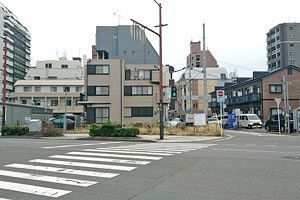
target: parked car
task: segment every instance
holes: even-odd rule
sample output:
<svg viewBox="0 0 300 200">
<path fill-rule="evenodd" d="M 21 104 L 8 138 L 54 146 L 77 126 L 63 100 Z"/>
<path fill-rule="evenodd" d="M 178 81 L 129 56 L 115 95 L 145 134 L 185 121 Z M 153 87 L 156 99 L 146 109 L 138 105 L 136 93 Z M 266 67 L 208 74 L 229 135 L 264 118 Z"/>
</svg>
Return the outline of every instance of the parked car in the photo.
<svg viewBox="0 0 300 200">
<path fill-rule="evenodd" d="M 278 116 L 277 114 L 275 115 L 271 115 L 268 119 L 265 124 L 265 129 L 269 131 L 278 131 L 279 124 L 278 123 Z M 280 130 L 281 132 L 285 132 L 285 119 L 283 115 L 282 114 L 278 115 L 280 116 Z M 293 120 L 291 116 L 290 119 L 290 132 L 293 132 Z"/>
<path fill-rule="evenodd" d="M 64 126 L 65 119 L 63 118 L 56 118 L 51 121 L 53 125 L 57 128 L 63 128 Z M 67 130 L 74 129 L 75 125 L 75 121 L 74 121 L 70 119 L 66 118 Z"/>
<path fill-rule="evenodd" d="M 255 114 L 240 114 L 238 120 L 240 128 L 241 127 L 245 127 L 250 129 L 255 128 L 262 128 L 262 122 L 260 118 Z"/>
<path fill-rule="evenodd" d="M 173 119 L 172 119 L 168 121 L 165 123 L 166 127 L 176 127 L 182 125 L 184 125 L 185 124 L 183 120 L 180 118 L 175 118 Z"/>
<path fill-rule="evenodd" d="M 211 116 L 213 117 L 209 117 L 208 120 L 208 124 L 220 123 L 221 119 L 221 116 Z M 227 115 L 223 115 L 225 116 L 222 116 L 222 127 L 225 128 L 229 128 L 229 119 Z"/>
</svg>

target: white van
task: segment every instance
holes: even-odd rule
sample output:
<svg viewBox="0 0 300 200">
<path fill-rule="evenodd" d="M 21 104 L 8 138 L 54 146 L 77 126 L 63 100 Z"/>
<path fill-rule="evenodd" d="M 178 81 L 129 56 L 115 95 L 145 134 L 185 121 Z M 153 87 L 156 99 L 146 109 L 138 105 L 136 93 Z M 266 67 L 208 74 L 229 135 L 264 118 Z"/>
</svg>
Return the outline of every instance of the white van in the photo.
<svg viewBox="0 0 300 200">
<path fill-rule="evenodd" d="M 245 127 L 250 129 L 255 128 L 262 128 L 262 122 L 260 118 L 255 114 L 240 114 L 238 120 L 239 118 L 239 126 L 241 127 Z"/>
</svg>

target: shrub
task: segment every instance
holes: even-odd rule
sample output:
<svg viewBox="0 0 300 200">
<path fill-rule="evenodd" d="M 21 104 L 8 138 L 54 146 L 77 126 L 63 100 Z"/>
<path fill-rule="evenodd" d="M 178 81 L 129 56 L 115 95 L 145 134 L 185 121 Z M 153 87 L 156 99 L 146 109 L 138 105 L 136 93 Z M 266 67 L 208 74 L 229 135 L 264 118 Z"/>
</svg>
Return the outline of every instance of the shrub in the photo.
<svg viewBox="0 0 300 200">
<path fill-rule="evenodd" d="M 90 127 L 90 136 L 94 137 L 95 136 L 114 137 L 136 137 L 139 133 L 139 129 L 137 128 L 132 127 L 130 128 L 121 128 L 123 127 L 119 124 L 114 123 L 110 122 L 106 122 L 101 125 L 93 124 Z"/>
<path fill-rule="evenodd" d="M 43 137 L 56 137 L 63 136 L 63 134 L 62 130 L 55 128 L 53 124 L 44 124 L 44 128 L 43 126 L 41 133 L 39 135 Z"/>
<path fill-rule="evenodd" d="M 29 128 L 27 127 L 23 127 L 16 125 L 6 125 L 1 128 L 2 136 L 19 136 L 24 135 L 29 133 Z"/>
</svg>

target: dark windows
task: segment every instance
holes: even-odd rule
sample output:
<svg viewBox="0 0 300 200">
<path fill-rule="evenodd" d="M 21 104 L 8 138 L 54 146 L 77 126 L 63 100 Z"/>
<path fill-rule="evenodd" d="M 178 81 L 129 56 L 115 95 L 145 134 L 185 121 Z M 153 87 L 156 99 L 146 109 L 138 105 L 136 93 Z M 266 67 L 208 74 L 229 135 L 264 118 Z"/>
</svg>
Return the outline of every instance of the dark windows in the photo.
<svg viewBox="0 0 300 200">
<path fill-rule="evenodd" d="M 90 75 L 109 75 L 110 73 L 110 66 L 108 65 L 88 65 L 87 68 L 87 74 Z"/>
<path fill-rule="evenodd" d="M 131 70 L 125 70 L 125 80 L 131 80 Z"/>
<path fill-rule="evenodd" d="M 70 87 L 69 86 L 65 86 L 63 90 L 65 92 L 70 92 Z"/>
<path fill-rule="evenodd" d="M 52 63 L 46 63 L 45 66 L 45 68 L 50 69 L 52 68 Z"/>
<path fill-rule="evenodd" d="M 23 89 L 24 92 L 32 92 L 32 87 L 30 86 L 25 86 Z"/>
<path fill-rule="evenodd" d="M 50 92 L 57 92 L 57 87 L 53 86 L 50 87 Z"/>
<path fill-rule="evenodd" d="M 293 69 L 291 68 L 286 69 L 288 70 L 288 75 L 292 75 Z"/>
<path fill-rule="evenodd" d="M 124 89 L 124 96 L 149 96 L 153 95 L 153 87 L 151 86 L 125 86 Z"/>
<path fill-rule="evenodd" d="M 54 99 L 50 99 L 50 106 L 58 106 L 58 98 L 52 98 Z"/>
<path fill-rule="evenodd" d="M 269 84 L 270 92 L 271 93 L 282 93 L 282 85 L 280 84 L 271 84 L 270 86 Z"/>
<path fill-rule="evenodd" d="M 61 67 L 63 69 L 67 69 L 68 67 L 68 65 L 66 64 L 62 64 Z"/>
<path fill-rule="evenodd" d="M 139 70 L 138 73 L 139 79 L 144 80 L 151 80 L 151 70 Z"/>
<path fill-rule="evenodd" d="M 109 108 L 107 107 L 102 107 L 100 108 L 96 108 L 95 113 L 96 123 L 103 123 L 107 121 L 109 121 Z"/>
<path fill-rule="evenodd" d="M 294 45 L 295 44 L 291 43 L 290 42 L 289 47 L 294 47 Z"/>
<path fill-rule="evenodd" d="M 76 92 L 82 92 L 82 87 L 78 86 L 76 86 L 76 90 L 75 88 Z"/>
<path fill-rule="evenodd" d="M 96 90 L 95 93 L 97 96 L 108 96 L 109 94 L 109 86 L 98 86 L 94 89 Z"/>
<path fill-rule="evenodd" d="M 42 87 L 39 86 L 35 87 L 35 92 L 41 92 L 41 88 Z"/>
<path fill-rule="evenodd" d="M 131 116 L 134 117 L 153 117 L 153 107 L 132 107 L 131 110 Z"/>
<path fill-rule="evenodd" d="M 40 76 L 34 76 L 34 80 L 40 80 Z"/>
</svg>

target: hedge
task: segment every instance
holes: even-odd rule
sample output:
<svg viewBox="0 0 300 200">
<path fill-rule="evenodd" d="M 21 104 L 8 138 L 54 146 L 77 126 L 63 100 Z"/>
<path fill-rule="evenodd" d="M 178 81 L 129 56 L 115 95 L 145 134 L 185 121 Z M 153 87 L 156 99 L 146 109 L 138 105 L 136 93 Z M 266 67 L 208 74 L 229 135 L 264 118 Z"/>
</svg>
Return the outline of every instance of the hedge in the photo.
<svg viewBox="0 0 300 200">
<path fill-rule="evenodd" d="M 5 125 L 7 126 L 3 126 L 1 129 L 2 136 L 19 136 L 24 135 L 29 133 L 29 128 L 27 127 L 23 127 L 15 125 Z"/>
<path fill-rule="evenodd" d="M 122 126 L 120 124 L 116 124 L 111 122 L 106 122 L 101 125 L 93 124 L 90 127 L 90 133 L 89 131 L 90 136 L 95 137 L 95 136 L 110 137 L 136 137 L 139 133 L 139 129 L 134 127 L 126 128 L 122 128 Z"/>
</svg>

